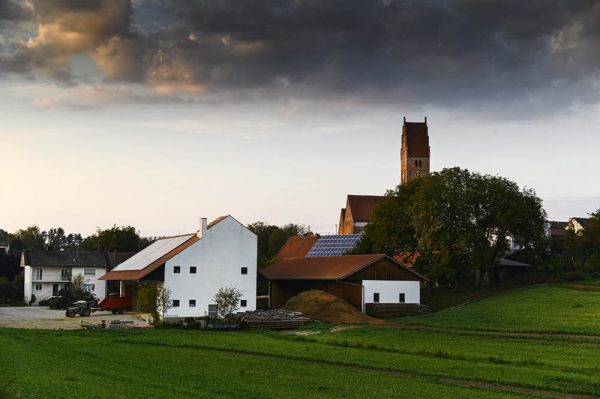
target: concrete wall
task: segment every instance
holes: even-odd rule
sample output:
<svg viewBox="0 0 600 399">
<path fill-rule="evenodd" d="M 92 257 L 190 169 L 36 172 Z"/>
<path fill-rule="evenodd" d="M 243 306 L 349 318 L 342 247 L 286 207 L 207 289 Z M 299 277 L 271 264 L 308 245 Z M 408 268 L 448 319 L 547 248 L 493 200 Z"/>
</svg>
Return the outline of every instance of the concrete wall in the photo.
<svg viewBox="0 0 600 399">
<path fill-rule="evenodd" d="M 165 266 L 164 286 L 171 291 L 171 299 L 180 301 L 179 307 L 173 307 L 166 313 L 165 317 L 201 317 L 207 314 L 209 305 L 214 303 L 212 299 L 220 287 L 235 286 L 243 292 L 242 299 L 247 301 L 247 306 L 239 311 L 256 309 L 257 249 L 257 237 L 244 226 L 239 223 L 232 217 L 228 217 L 203 233 L 201 239 L 168 261 Z M 196 307 L 190 307 L 188 302 L 192 299 L 196 301 Z M 174 266 L 180 266 L 180 274 L 174 273 Z M 247 267 L 247 274 L 241 274 L 241 267 Z M 196 273 L 191 275 L 190 270 L 192 266 L 196 267 Z"/>
<path fill-rule="evenodd" d="M 379 293 L 379 303 L 399 303 L 399 293 L 405 293 L 405 303 L 409 303 L 420 304 L 420 281 L 394 281 L 372 280 L 363 280 L 364 294 L 364 303 L 373 303 L 373 293 Z"/>
</svg>

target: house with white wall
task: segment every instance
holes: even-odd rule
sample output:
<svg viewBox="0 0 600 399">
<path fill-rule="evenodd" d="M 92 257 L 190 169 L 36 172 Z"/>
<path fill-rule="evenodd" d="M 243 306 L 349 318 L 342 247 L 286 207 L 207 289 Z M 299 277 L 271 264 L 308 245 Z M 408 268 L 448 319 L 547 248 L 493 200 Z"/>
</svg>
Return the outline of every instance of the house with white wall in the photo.
<svg viewBox="0 0 600 399">
<path fill-rule="evenodd" d="M 137 291 L 140 286 L 152 284 L 161 286 L 169 290 L 172 306 L 165 314 L 166 318 L 202 317 L 215 310 L 213 298 L 219 288 L 234 286 L 243 293 L 239 304 L 240 310 L 254 310 L 256 306 L 257 246 L 257 236 L 232 216 L 226 215 L 208 223 L 206 219 L 201 219 L 200 229 L 195 233 L 160 239 L 117 266 L 101 278 L 106 281 L 119 281 L 121 296 L 131 297 L 134 308 L 137 302 Z"/>
<path fill-rule="evenodd" d="M 102 251 L 58 251 L 24 250 L 21 257 L 21 265 L 24 269 L 24 301 L 29 303 L 34 296 L 35 303 L 53 296 L 58 296 L 61 290 L 72 281 L 74 276 L 82 275 L 84 280 L 84 289 L 96 295 L 100 300 L 106 296 L 106 282 L 98 279 L 105 274 L 110 262 L 106 253 Z"/>
</svg>

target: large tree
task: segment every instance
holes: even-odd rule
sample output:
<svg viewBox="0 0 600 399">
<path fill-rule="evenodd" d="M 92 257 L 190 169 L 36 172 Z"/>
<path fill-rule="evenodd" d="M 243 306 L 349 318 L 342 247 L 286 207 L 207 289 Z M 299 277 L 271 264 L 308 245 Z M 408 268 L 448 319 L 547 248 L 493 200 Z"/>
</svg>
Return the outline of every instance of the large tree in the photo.
<svg viewBox="0 0 600 399">
<path fill-rule="evenodd" d="M 524 247 L 539 248 L 544 245 L 544 225 L 546 216 L 540 200 L 532 190 L 521 189 L 513 182 L 498 176 L 483 175 L 458 168 L 451 168 L 414 180 L 391 191 L 376 209 L 356 252 L 384 252 L 390 254 L 407 251 L 420 253 L 420 266 L 433 279 L 458 283 L 477 274 L 481 276 L 489 273 L 493 281 L 497 281 L 499 274 L 498 260 L 506 254 L 509 246 L 507 237 L 511 237 Z"/>
</svg>

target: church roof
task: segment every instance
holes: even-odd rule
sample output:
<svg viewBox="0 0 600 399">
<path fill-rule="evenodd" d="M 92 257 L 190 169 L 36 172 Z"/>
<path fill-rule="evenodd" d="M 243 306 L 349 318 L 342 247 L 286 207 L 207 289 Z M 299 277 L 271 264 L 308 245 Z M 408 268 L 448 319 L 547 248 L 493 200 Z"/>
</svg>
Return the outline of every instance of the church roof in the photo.
<svg viewBox="0 0 600 399">
<path fill-rule="evenodd" d="M 360 195 L 348 195 L 347 200 L 347 208 L 349 208 L 354 222 L 369 222 L 374 208 L 378 204 L 383 200 L 384 196 Z"/>
<path fill-rule="evenodd" d="M 406 154 L 410 157 L 430 157 L 430 150 L 427 124 L 424 122 L 404 122 L 403 131 L 403 145 L 406 146 L 408 153 Z"/>
</svg>

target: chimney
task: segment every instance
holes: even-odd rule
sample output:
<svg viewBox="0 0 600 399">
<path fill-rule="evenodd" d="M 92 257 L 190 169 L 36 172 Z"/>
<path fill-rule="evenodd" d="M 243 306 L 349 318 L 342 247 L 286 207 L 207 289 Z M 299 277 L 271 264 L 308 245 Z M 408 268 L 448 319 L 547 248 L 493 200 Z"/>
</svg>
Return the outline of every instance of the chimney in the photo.
<svg viewBox="0 0 600 399">
<path fill-rule="evenodd" d="M 403 119 L 404 125 L 406 122 L 406 118 L 404 115 Z"/>
<path fill-rule="evenodd" d="M 200 227 L 197 233 L 198 238 L 202 238 L 207 229 L 207 218 L 200 218 Z"/>
<path fill-rule="evenodd" d="M 425 115 L 424 120 L 425 124 L 427 124 L 427 118 Z"/>
</svg>

